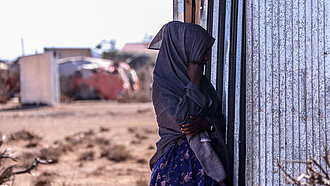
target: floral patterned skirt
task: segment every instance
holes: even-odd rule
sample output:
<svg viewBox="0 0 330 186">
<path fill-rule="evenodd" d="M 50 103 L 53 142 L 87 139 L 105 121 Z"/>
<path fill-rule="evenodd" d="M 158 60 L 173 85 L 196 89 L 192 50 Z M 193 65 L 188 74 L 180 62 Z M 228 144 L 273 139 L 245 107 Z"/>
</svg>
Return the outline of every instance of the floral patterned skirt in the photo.
<svg viewBox="0 0 330 186">
<path fill-rule="evenodd" d="M 180 139 L 179 139 L 177 143 L 170 148 L 156 163 L 153 168 L 153 169 L 149 186 L 172 186 L 176 185 L 193 186 L 225 186 L 225 184 L 217 182 L 205 174 L 204 171 L 194 153 L 190 147 L 185 137 Z"/>
</svg>

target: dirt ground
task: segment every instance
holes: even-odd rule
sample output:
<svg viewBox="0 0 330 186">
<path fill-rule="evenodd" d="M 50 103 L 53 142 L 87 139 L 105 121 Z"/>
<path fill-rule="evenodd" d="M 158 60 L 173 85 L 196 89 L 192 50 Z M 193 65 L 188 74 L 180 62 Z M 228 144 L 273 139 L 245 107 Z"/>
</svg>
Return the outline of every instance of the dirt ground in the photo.
<svg viewBox="0 0 330 186">
<path fill-rule="evenodd" d="M 140 186 L 148 185 L 150 174 L 148 162 L 155 150 L 155 143 L 158 139 L 157 130 L 153 108 L 151 103 L 121 103 L 105 101 L 79 101 L 68 104 L 60 104 L 54 107 L 30 107 L 18 108 L 18 100 L 13 100 L 5 105 L 0 105 L 0 134 L 8 137 L 0 150 L 0 154 L 5 148 L 10 147 L 18 161 L 14 162 L 7 160 L 1 164 L 0 171 L 3 166 L 17 164 L 16 170 L 23 169 L 32 163 L 35 157 L 43 159 L 51 159 L 52 163 L 45 165 L 40 165 L 32 171 L 32 175 L 28 174 L 16 175 L 13 185 L 59 185 L 63 186 L 80 185 L 96 186 L 109 185 L 136 185 Z"/>
</svg>

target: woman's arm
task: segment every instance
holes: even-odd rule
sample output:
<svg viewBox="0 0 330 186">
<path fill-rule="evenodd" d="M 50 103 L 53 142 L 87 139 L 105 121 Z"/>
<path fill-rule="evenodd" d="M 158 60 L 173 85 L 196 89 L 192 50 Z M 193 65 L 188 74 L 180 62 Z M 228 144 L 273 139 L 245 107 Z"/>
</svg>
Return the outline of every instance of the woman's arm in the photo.
<svg viewBox="0 0 330 186">
<path fill-rule="evenodd" d="M 181 125 L 190 121 L 190 116 L 200 115 L 207 105 L 207 100 L 206 98 L 198 88 L 191 82 L 183 88 L 185 93 L 182 97 L 178 98 L 174 96 L 168 95 L 168 99 L 172 101 L 170 107 L 165 110 L 168 116 L 172 118 L 179 125 Z M 172 100 L 176 100 L 173 103 Z M 164 104 L 170 104 L 165 102 Z"/>
</svg>

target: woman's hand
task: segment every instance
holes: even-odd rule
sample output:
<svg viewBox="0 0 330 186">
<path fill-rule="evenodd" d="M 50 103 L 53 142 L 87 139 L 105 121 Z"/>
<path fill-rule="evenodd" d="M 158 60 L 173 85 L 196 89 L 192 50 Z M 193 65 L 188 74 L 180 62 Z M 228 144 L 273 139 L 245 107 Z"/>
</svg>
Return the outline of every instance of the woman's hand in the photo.
<svg viewBox="0 0 330 186">
<path fill-rule="evenodd" d="M 203 65 L 201 65 L 197 63 L 189 63 L 187 71 L 189 77 L 192 83 L 198 88 L 200 88 L 200 83 L 203 73 L 203 69 L 204 71 Z"/>
<path fill-rule="evenodd" d="M 207 119 L 197 116 L 190 116 L 190 117 L 193 121 L 189 123 L 183 124 L 181 128 L 182 133 L 192 136 L 193 136 L 203 131 L 208 130 L 211 126 L 211 125 Z"/>
</svg>

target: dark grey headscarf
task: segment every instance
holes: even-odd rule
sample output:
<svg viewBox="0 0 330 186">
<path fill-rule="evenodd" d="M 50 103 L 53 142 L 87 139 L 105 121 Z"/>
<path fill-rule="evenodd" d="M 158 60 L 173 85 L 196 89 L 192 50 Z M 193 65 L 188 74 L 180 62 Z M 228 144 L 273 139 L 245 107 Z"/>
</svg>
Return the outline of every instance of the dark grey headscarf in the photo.
<svg viewBox="0 0 330 186">
<path fill-rule="evenodd" d="M 201 26 L 194 24 L 174 21 L 165 25 L 152 41 L 149 48 L 154 49 L 160 49 L 153 74 L 152 98 L 156 114 L 159 127 L 159 134 L 161 138 L 157 143 L 157 151 L 150 163 L 152 167 L 158 158 L 168 150 L 170 146 L 174 144 L 177 139 L 183 136 L 180 129 L 181 124 L 190 122 L 189 116 L 194 115 L 198 115 L 210 119 L 220 134 L 223 128 L 222 123 L 218 122 L 219 114 L 219 105 L 216 94 L 213 87 L 203 75 L 200 90 L 191 83 L 187 70 L 189 61 L 197 61 L 212 45 L 215 39 L 208 34 Z M 193 137 L 186 136 L 190 146 L 195 153 L 207 175 L 218 181 L 223 180 L 226 176 L 224 169 L 218 155 L 220 153 L 226 154 L 225 146 L 222 140 L 223 136 L 217 136 L 211 135 L 210 138 L 219 138 L 221 144 L 219 149 L 214 151 L 210 143 L 200 143 L 203 136 L 209 138 L 208 133 L 204 131 L 204 135 L 200 134 Z"/>
</svg>

